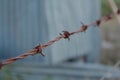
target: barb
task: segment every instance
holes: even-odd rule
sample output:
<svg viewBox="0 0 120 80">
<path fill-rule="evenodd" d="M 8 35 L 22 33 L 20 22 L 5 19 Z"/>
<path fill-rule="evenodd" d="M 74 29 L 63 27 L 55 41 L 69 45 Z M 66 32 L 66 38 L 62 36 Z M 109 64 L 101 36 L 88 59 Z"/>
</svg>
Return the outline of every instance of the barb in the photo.
<svg viewBox="0 0 120 80">
<path fill-rule="evenodd" d="M 120 16 L 116 15 L 118 14 L 119 14 L 119 10 L 114 0 L 108 0 L 110 6 L 114 14 L 114 15 L 116 18 L 119 24 L 120 24 Z M 117 11 L 117 14 L 116 13 Z"/>
<path fill-rule="evenodd" d="M 60 33 L 61 37 L 62 35 L 64 39 L 66 39 L 70 40 L 70 38 L 69 38 L 71 34 L 69 34 L 71 33 L 67 31 L 63 31 L 62 30 L 63 34 Z"/>
<path fill-rule="evenodd" d="M 42 48 L 40 43 L 39 45 L 38 45 L 33 49 L 37 49 L 37 52 L 35 53 L 39 53 L 43 56 L 45 56 L 43 53 Z"/>
<path fill-rule="evenodd" d="M 55 39 L 51 40 L 44 44 L 40 45 L 40 44 L 36 46 L 31 50 L 26 53 L 19 55 L 19 56 L 8 59 L 2 62 L 0 62 L 0 68 L 1 68 L 5 65 L 10 64 L 18 60 L 20 60 L 26 58 L 28 56 L 32 56 L 38 54 L 36 53 L 40 53 L 43 57 L 44 56 L 43 51 L 43 49 L 49 46 L 58 41 L 62 39 L 62 38 L 70 40 L 70 36 L 76 34 L 80 33 L 81 32 L 85 32 L 86 31 L 88 27 L 96 25 L 98 26 L 103 22 L 105 22 L 110 20 L 114 17 L 111 15 L 113 14 L 109 15 L 102 17 L 102 18 L 90 23 L 90 24 L 85 25 L 82 23 L 80 24 L 82 24 L 81 28 L 73 32 L 65 31 L 63 31 L 62 35 L 60 32 L 60 36 L 56 37 Z M 115 13 L 118 15 L 120 14 L 120 9 L 117 9 L 119 10 Z"/>
</svg>

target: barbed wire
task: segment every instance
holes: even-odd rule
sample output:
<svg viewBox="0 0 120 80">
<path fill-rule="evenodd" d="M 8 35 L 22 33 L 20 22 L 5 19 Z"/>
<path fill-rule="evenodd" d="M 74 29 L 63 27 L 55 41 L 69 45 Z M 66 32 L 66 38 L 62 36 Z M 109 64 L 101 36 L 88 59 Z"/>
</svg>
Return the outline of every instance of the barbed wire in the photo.
<svg viewBox="0 0 120 80">
<path fill-rule="evenodd" d="M 113 14 L 109 15 L 108 15 L 101 18 L 97 20 L 95 20 L 95 21 L 90 23 L 86 25 L 81 22 L 82 26 L 81 25 L 80 29 L 77 30 L 72 32 L 66 31 L 62 31 L 62 33 L 59 33 L 60 35 L 54 39 L 49 41 L 46 43 L 41 45 L 41 44 L 36 45 L 35 47 L 26 53 L 19 55 L 19 56 L 4 60 L 5 61 L 0 62 L 0 68 L 1 68 L 5 65 L 10 64 L 18 60 L 20 60 L 26 58 L 27 56 L 31 56 L 35 55 L 39 53 L 43 56 L 44 56 L 43 51 L 43 49 L 49 46 L 58 41 L 62 39 L 62 38 L 70 40 L 70 36 L 76 34 L 80 33 L 81 32 L 85 32 L 86 31 L 88 27 L 96 25 L 96 26 L 100 26 L 101 23 L 104 22 L 111 20 L 113 18 Z M 116 13 L 118 15 L 120 15 L 120 9 L 118 9 Z"/>
</svg>

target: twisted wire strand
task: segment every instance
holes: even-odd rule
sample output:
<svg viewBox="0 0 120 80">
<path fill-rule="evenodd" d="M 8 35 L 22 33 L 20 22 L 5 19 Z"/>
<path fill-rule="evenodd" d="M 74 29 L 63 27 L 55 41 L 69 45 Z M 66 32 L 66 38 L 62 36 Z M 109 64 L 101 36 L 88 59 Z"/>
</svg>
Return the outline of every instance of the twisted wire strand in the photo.
<svg viewBox="0 0 120 80">
<path fill-rule="evenodd" d="M 10 64 L 18 60 L 20 60 L 26 58 L 26 57 L 35 55 L 39 53 L 43 56 L 44 56 L 43 52 L 42 51 L 43 49 L 49 46 L 58 41 L 62 39 L 62 38 L 70 40 L 69 39 L 71 38 L 68 38 L 72 35 L 77 34 L 81 32 L 85 32 L 86 31 L 88 27 L 96 25 L 97 26 L 99 26 L 102 22 L 106 22 L 112 19 L 113 18 L 113 14 L 109 15 L 108 15 L 101 18 L 97 20 L 95 20 L 95 21 L 90 23 L 86 25 L 82 24 L 81 28 L 75 31 L 71 32 L 67 31 L 62 31 L 64 32 L 59 34 L 61 35 L 55 38 L 56 39 L 51 40 L 44 44 L 40 45 L 40 44 L 36 46 L 31 50 L 26 53 L 19 55 L 19 56 L 4 60 L 3 62 L 0 62 L 0 68 L 1 68 L 5 65 Z M 120 9 L 117 9 L 119 10 L 115 13 L 118 15 L 120 14 Z"/>
</svg>

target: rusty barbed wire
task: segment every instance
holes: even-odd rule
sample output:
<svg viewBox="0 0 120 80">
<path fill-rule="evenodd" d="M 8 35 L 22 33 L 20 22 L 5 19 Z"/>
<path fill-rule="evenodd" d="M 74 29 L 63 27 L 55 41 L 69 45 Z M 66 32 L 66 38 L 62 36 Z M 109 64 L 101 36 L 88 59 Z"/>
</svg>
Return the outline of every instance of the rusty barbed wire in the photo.
<svg viewBox="0 0 120 80">
<path fill-rule="evenodd" d="M 94 21 L 94 22 L 89 23 L 88 25 L 83 25 L 85 24 L 81 23 L 82 24 L 81 28 L 77 30 L 72 32 L 66 31 L 62 31 L 62 33 L 59 33 L 60 35 L 54 39 L 47 42 L 47 43 L 40 45 L 42 44 L 37 45 L 31 50 L 26 53 L 19 55 L 19 56 L 4 60 L 3 62 L 0 62 L 0 68 L 1 68 L 5 65 L 10 64 L 18 60 L 26 58 L 27 56 L 31 56 L 35 55 L 39 53 L 43 56 L 44 56 L 43 51 L 43 49 L 49 46 L 58 41 L 62 39 L 62 38 L 70 40 L 70 36 L 76 34 L 80 33 L 81 32 L 85 32 L 86 31 L 88 27 L 96 25 L 96 26 L 100 26 L 101 23 L 104 22 L 111 20 L 113 17 L 112 13 L 111 15 L 108 15 L 103 17 L 99 19 Z M 118 9 L 116 13 L 118 15 L 120 15 L 120 9 Z"/>
</svg>

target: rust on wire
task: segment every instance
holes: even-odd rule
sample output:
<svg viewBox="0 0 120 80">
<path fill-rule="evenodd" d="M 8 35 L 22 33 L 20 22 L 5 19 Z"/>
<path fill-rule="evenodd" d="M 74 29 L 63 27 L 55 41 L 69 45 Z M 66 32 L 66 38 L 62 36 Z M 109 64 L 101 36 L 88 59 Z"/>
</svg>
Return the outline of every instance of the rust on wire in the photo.
<svg viewBox="0 0 120 80">
<path fill-rule="evenodd" d="M 97 20 L 96 23 L 97 26 L 100 26 L 101 22 L 101 20 Z"/>
<path fill-rule="evenodd" d="M 0 65 L 0 70 L 2 68 L 3 64 L 1 62 Z"/>
<path fill-rule="evenodd" d="M 61 31 L 64 33 L 62 34 L 60 32 L 61 37 L 62 35 L 65 40 L 66 39 L 70 40 L 70 34 L 71 36 L 70 32 L 66 31 Z"/>
<path fill-rule="evenodd" d="M 80 28 L 80 32 L 85 32 L 87 30 L 88 26 L 89 25 L 85 25 L 83 22 L 79 22 L 82 24 L 81 30 Z"/>
<path fill-rule="evenodd" d="M 43 53 L 42 48 L 40 43 L 39 45 L 35 46 L 34 50 L 35 49 L 37 49 L 37 52 L 35 53 L 39 53 L 43 56 L 45 56 Z"/>
<path fill-rule="evenodd" d="M 56 39 L 51 40 L 44 44 L 40 45 L 40 44 L 36 46 L 31 50 L 26 53 L 19 55 L 19 56 L 8 59 L 1 62 L 0 63 L 0 68 L 1 68 L 5 65 L 10 64 L 18 60 L 20 60 L 26 58 L 28 56 L 32 56 L 38 54 L 36 53 L 40 53 L 43 57 L 44 56 L 43 51 L 43 49 L 49 46 L 58 41 L 62 39 L 62 38 L 70 40 L 70 36 L 76 34 L 80 33 L 81 32 L 85 32 L 89 26 L 97 25 L 98 27 L 100 25 L 102 21 L 108 21 L 112 19 L 113 18 L 112 15 L 108 15 L 100 19 L 90 23 L 87 25 L 85 25 L 81 22 L 82 25 L 81 28 L 73 32 L 66 31 L 62 31 L 64 32 L 59 34 L 61 35 L 55 38 Z M 117 9 L 119 10 L 115 13 L 118 15 L 120 14 L 120 9 Z"/>
<path fill-rule="evenodd" d="M 83 25 L 80 30 L 80 32 L 85 32 L 87 30 L 88 26 L 87 25 Z"/>
<path fill-rule="evenodd" d="M 120 13 L 120 9 L 118 9 L 117 12 L 118 16 Z"/>
<path fill-rule="evenodd" d="M 110 20 L 111 18 L 112 20 L 112 16 L 111 15 L 107 15 L 105 18 L 106 21 Z"/>
</svg>

